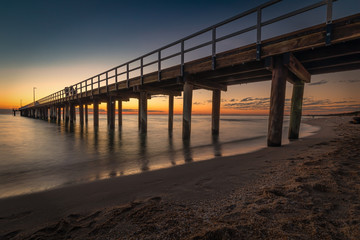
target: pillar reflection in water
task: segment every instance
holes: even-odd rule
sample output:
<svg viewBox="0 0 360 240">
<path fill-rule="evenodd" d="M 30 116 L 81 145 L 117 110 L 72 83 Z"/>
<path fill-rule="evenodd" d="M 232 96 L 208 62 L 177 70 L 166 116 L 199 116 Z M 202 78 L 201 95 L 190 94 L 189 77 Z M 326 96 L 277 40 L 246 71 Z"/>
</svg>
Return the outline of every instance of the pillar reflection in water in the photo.
<svg viewBox="0 0 360 240">
<path fill-rule="evenodd" d="M 169 158 L 172 165 L 176 165 L 175 156 L 175 154 L 173 144 L 173 140 L 172 133 L 173 132 L 169 131 L 168 141 L 169 145 Z"/>
<path fill-rule="evenodd" d="M 147 157 L 147 134 L 145 133 L 139 133 L 139 144 L 140 142 L 139 149 L 139 155 L 140 153 L 139 159 L 141 166 L 141 171 L 148 171 L 149 169 L 149 161 Z"/>
<path fill-rule="evenodd" d="M 222 156 L 222 152 L 221 145 L 219 141 L 219 135 L 212 135 L 212 144 L 214 148 L 214 155 L 215 157 Z"/>
<path fill-rule="evenodd" d="M 184 159 L 186 163 L 191 162 L 193 161 L 192 152 L 190 144 L 190 139 L 183 139 L 183 147 Z"/>
</svg>

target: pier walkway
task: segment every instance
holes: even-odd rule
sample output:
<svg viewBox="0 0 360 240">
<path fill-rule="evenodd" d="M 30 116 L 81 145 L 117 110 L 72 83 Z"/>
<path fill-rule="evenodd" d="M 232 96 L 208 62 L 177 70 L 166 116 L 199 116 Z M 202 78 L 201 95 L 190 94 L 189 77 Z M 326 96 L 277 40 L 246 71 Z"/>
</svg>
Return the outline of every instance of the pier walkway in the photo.
<svg viewBox="0 0 360 240">
<path fill-rule="evenodd" d="M 173 127 L 173 114 L 174 96 L 183 96 L 183 139 L 189 139 L 191 132 L 191 121 L 192 99 L 193 90 L 200 89 L 212 90 L 212 131 L 215 135 L 219 133 L 221 91 L 226 91 L 228 86 L 240 84 L 264 81 L 271 81 L 269 125 L 268 126 L 268 146 L 281 146 L 286 84 L 289 83 L 293 85 L 289 134 L 290 139 L 298 139 L 301 117 L 304 86 L 311 81 L 311 75 L 360 69 L 360 14 L 351 15 L 341 19 L 332 20 L 333 0 L 320 1 L 300 9 L 263 21 L 263 10 L 282 0 L 273 0 L 158 49 L 101 73 L 19 108 L 22 116 L 58 121 L 75 122 L 75 107 L 79 106 L 80 124 L 88 123 L 88 105 L 93 104 L 93 123 L 96 128 L 99 123 L 99 104 L 107 101 L 108 125 L 110 129 L 115 129 L 115 106 L 118 101 L 118 125 L 122 126 L 122 101 L 127 101 L 131 98 L 139 98 L 139 128 L 142 133 L 147 132 L 147 101 L 154 95 L 161 94 L 169 96 L 169 132 Z M 262 39 L 262 28 L 312 10 L 318 8 L 323 9 L 326 21 L 320 24 L 268 39 Z M 256 35 L 256 42 L 248 45 L 234 48 L 224 52 L 217 52 L 218 44 L 224 41 L 251 32 Z M 223 27 L 249 16 L 255 17 L 256 24 L 230 33 L 226 35 L 218 36 L 217 31 Z M 186 55 L 200 49 L 209 49 L 209 56 L 190 61 L 185 61 Z M 202 36 L 209 36 L 208 40 L 195 46 L 188 47 L 188 43 Z M 163 67 L 167 61 L 176 62 L 170 67 Z M 171 50 L 172 54 L 165 54 Z"/>
</svg>

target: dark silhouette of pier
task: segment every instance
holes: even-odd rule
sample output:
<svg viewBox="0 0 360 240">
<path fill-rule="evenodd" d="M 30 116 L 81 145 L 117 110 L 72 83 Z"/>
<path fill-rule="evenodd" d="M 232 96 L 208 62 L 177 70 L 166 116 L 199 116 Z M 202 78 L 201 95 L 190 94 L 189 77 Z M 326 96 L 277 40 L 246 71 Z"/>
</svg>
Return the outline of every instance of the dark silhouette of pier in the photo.
<svg viewBox="0 0 360 240">
<path fill-rule="evenodd" d="M 304 87 L 311 79 L 311 75 L 360 69 L 360 13 L 332 21 L 333 0 L 320 1 L 310 5 L 265 21 L 262 20 L 262 11 L 268 7 L 276 4 L 282 0 L 273 0 L 228 19 L 135 59 L 120 65 L 75 84 L 20 108 L 21 115 L 41 119 L 70 122 L 75 122 L 75 107 L 79 105 L 80 125 L 88 122 L 88 105 L 93 104 L 93 123 L 96 128 L 99 123 L 99 103 L 107 102 L 108 124 L 109 129 L 115 129 L 115 105 L 118 101 L 118 125 L 122 126 L 122 102 L 134 98 L 139 99 L 139 128 L 141 132 L 147 132 L 147 101 L 153 95 L 160 94 L 169 95 L 169 132 L 173 127 L 173 112 L 174 96 L 183 96 L 183 129 L 182 135 L 185 140 L 190 139 L 191 127 L 192 94 L 195 89 L 204 89 L 212 91 L 212 133 L 216 136 L 219 132 L 221 91 L 227 91 L 227 86 L 271 80 L 270 109 L 268 131 L 268 146 L 281 146 L 286 84 L 293 84 L 289 133 L 289 139 L 297 139 L 299 135 Z M 325 22 L 321 24 L 316 25 L 268 39 L 262 40 L 262 28 L 269 25 L 320 7 L 324 9 Z M 224 52 L 217 52 L 218 44 L 223 41 L 253 31 L 256 35 L 256 42 Z M 220 28 L 250 15 L 255 15 L 257 24 L 230 33 L 219 37 L 216 31 Z M 208 56 L 191 61 L 185 61 L 185 55 L 205 47 L 211 48 Z M 185 47 L 187 42 L 205 34 L 211 36 L 209 40 L 192 47 Z M 165 68 L 161 65 L 166 61 L 179 59 L 174 66 Z M 178 49 L 172 54 L 165 54 L 168 49 Z M 153 67 L 153 72 L 145 73 L 145 68 Z"/>
</svg>

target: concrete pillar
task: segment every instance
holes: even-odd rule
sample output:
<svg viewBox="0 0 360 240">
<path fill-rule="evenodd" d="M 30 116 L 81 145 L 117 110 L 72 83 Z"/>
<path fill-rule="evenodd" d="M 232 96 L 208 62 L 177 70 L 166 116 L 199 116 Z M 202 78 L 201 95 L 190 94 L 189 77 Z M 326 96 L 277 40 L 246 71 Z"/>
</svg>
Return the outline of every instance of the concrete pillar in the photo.
<svg viewBox="0 0 360 240">
<path fill-rule="evenodd" d="M 301 121 L 302 111 L 302 107 L 304 88 L 304 82 L 294 83 L 293 88 L 292 99 L 291 106 L 290 121 L 288 137 L 290 139 L 298 139 L 299 137 L 299 133 Z"/>
<path fill-rule="evenodd" d="M 191 117 L 192 105 L 192 101 L 193 85 L 187 82 L 186 81 L 184 85 L 183 98 L 183 128 L 182 135 L 183 139 L 190 139 L 191 133 Z"/>
<path fill-rule="evenodd" d="M 219 125 L 220 119 L 220 113 L 221 95 L 221 90 L 213 90 L 212 97 L 212 133 L 213 135 L 217 135 L 219 134 L 219 130 L 220 124 Z"/>
<path fill-rule="evenodd" d="M 147 92 L 143 91 L 141 92 L 140 93 L 140 103 L 139 114 L 141 119 L 140 124 L 140 132 L 142 133 L 146 133 L 147 131 Z"/>
<path fill-rule="evenodd" d="M 122 100 L 119 99 L 118 102 L 118 120 L 119 130 L 122 126 Z"/>
<path fill-rule="evenodd" d="M 80 104 L 79 107 L 80 122 L 80 125 L 83 125 L 84 123 L 84 113 L 83 104 Z"/>
<path fill-rule="evenodd" d="M 88 106 L 86 102 L 85 107 L 85 122 L 87 125 L 88 121 Z"/>
<path fill-rule="evenodd" d="M 169 95 L 169 108 L 168 125 L 168 131 L 171 132 L 173 131 L 173 119 L 174 111 L 173 113 L 174 105 L 174 97 L 173 95 Z"/>
<path fill-rule="evenodd" d="M 96 127 L 96 129 L 99 125 L 99 104 L 98 100 L 94 100 L 93 105 L 93 119 L 94 127 Z"/>
<path fill-rule="evenodd" d="M 62 111 L 63 121 L 65 121 L 65 109 L 66 107 L 64 105 L 62 109 L 63 113 Z"/>
<path fill-rule="evenodd" d="M 285 99 L 286 81 L 288 74 L 288 70 L 286 66 L 284 66 L 282 56 L 274 57 L 274 67 L 272 71 L 272 80 L 270 102 L 270 109 L 268 129 L 268 133 L 267 146 L 281 146 L 282 134 L 283 120 Z"/>
</svg>

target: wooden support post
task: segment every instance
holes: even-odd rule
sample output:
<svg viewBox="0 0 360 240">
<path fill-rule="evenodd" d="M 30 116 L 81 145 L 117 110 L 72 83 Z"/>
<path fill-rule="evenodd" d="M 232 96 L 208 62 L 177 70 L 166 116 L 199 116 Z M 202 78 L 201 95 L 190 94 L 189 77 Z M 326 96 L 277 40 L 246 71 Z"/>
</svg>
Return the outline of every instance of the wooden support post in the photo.
<svg viewBox="0 0 360 240">
<path fill-rule="evenodd" d="M 119 129 L 121 129 L 122 125 L 122 100 L 119 99 L 118 102 L 118 121 Z"/>
<path fill-rule="evenodd" d="M 293 85 L 293 89 L 291 106 L 290 121 L 288 137 L 290 139 L 298 139 L 299 137 L 299 133 L 301 120 L 302 112 L 302 107 L 304 88 L 304 82 L 298 82 Z"/>
<path fill-rule="evenodd" d="M 73 108 L 74 112 L 74 116 L 73 114 L 74 120 L 75 123 L 76 119 L 76 106 L 74 104 L 74 110 Z"/>
<path fill-rule="evenodd" d="M 146 133 L 147 131 L 147 92 L 143 91 L 141 91 L 140 94 L 140 109 L 139 109 L 141 121 L 140 122 L 140 132 L 142 133 Z"/>
<path fill-rule="evenodd" d="M 107 124 L 109 127 L 110 123 L 110 96 L 107 101 L 107 112 L 106 110 L 107 114 Z"/>
<path fill-rule="evenodd" d="M 60 124 L 61 120 L 61 107 L 59 107 L 57 108 L 58 112 L 58 121 Z"/>
<path fill-rule="evenodd" d="M 288 71 L 287 67 L 283 63 L 283 59 L 280 55 L 274 58 L 274 67 L 272 71 L 272 80 L 270 102 L 270 109 L 268 129 L 267 146 L 281 146 L 283 120 L 285 99 L 286 81 L 288 77 Z"/>
<path fill-rule="evenodd" d="M 68 102 L 65 107 L 65 109 L 66 115 L 65 113 L 66 117 L 66 123 L 69 122 L 70 118 L 70 105 Z"/>
<path fill-rule="evenodd" d="M 108 113 L 108 125 L 109 129 L 114 129 L 115 127 L 115 102 L 112 97 L 109 97 L 107 104 L 108 106 L 107 105 Z"/>
<path fill-rule="evenodd" d="M 72 103 L 70 103 L 70 123 L 74 123 L 75 121 L 75 105 Z"/>
<path fill-rule="evenodd" d="M 53 119 L 56 123 L 57 118 L 57 114 L 56 107 L 57 106 L 53 105 Z"/>
<path fill-rule="evenodd" d="M 93 105 L 93 119 L 94 127 L 96 127 L 96 129 L 99 125 L 99 102 L 96 100 L 94 100 Z"/>
<path fill-rule="evenodd" d="M 192 105 L 192 101 L 193 85 L 188 82 L 186 82 L 185 81 L 183 95 L 184 93 L 183 100 L 183 128 L 182 135 L 183 139 L 190 139 L 191 131 L 191 117 Z"/>
<path fill-rule="evenodd" d="M 168 115 L 169 113 L 168 120 L 168 131 L 171 132 L 173 131 L 173 119 L 174 111 L 173 113 L 174 105 L 174 97 L 173 95 L 169 95 L 169 111 Z"/>
<path fill-rule="evenodd" d="M 139 96 L 138 103 L 138 127 L 140 131 L 141 125 L 141 110 L 140 112 L 141 105 L 141 101 Z"/>
<path fill-rule="evenodd" d="M 220 120 L 220 113 L 221 95 L 221 90 L 213 90 L 212 101 L 212 133 L 213 135 L 217 135 L 219 134 Z"/>
<path fill-rule="evenodd" d="M 87 125 L 88 121 L 88 106 L 89 105 L 85 104 L 85 122 Z"/>
<path fill-rule="evenodd" d="M 84 113 L 83 104 L 79 104 L 79 109 L 80 121 L 80 125 L 83 125 L 84 123 Z"/>
</svg>

